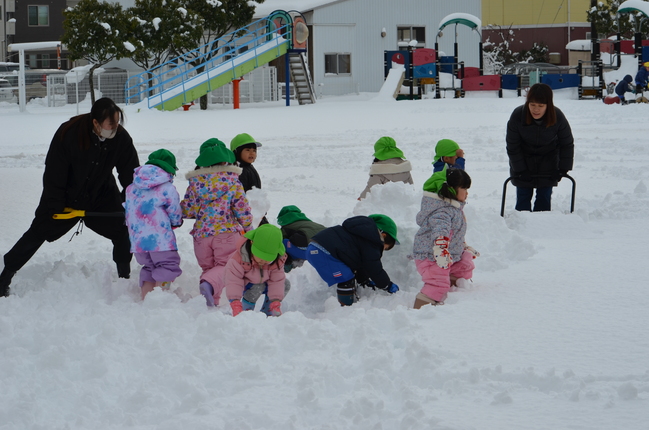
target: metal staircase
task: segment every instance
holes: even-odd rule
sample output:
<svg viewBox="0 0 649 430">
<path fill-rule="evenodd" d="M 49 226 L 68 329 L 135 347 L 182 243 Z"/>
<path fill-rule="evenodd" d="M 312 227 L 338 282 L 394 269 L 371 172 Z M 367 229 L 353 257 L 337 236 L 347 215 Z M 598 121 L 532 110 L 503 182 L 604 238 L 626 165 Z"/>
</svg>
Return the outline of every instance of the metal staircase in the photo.
<svg viewBox="0 0 649 430">
<path fill-rule="evenodd" d="M 310 74 L 306 62 L 303 50 L 294 50 L 290 49 L 288 53 L 289 59 L 289 68 L 291 79 L 293 83 L 297 100 L 300 105 L 315 103 L 315 94 Z"/>
</svg>

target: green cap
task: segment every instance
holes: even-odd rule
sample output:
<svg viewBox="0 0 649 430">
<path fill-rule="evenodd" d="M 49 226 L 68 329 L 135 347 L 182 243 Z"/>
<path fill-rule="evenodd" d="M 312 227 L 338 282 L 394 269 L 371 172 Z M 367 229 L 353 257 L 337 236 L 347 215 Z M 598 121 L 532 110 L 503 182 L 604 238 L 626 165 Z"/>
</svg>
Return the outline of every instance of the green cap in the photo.
<svg viewBox="0 0 649 430">
<path fill-rule="evenodd" d="M 231 151 L 236 151 L 237 148 L 244 145 L 254 143 L 257 147 L 261 147 L 263 145 L 257 141 L 250 135 L 246 133 L 242 133 L 237 135 L 231 140 L 230 147 Z"/>
<path fill-rule="evenodd" d="M 285 206 L 280 210 L 278 216 L 277 221 L 280 226 L 284 226 L 300 220 L 311 221 L 306 216 L 298 207 L 293 205 Z"/>
<path fill-rule="evenodd" d="M 394 139 L 390 137 L 384 136 L 379 139 L 374 145 L 374 157 L 381 161 L 386 160 L 392 158 L 406 158 L 401 150 L 397 148 L 396 143 Z"/>
<path fill-rule="evenodd" d="M 379 214 L 374 214 L 367 216 L 373 220 L 374 220 L 379 230 L 389 235 L 394 239 L 396 244 L 400 244 L 397 238 L 397 227 L 394 221 L 389 217 L 385 215 Z"/>
<path fill-rule="evenodd" d="M 443 170 L 436 172 L 425 182 L 423 186 L 423 190 L 429 192 L 438 193 L 440 190 L 443 184 L 447 182 L 447 165 L 444 165 Z M 453 194 L 455 194 L 455 189 L 449 186 L 449 191 Z"/>
<path fill-rule="evenodd" d="M 233 152 L 227 148 L 223 142 L 215 138 L 211 138 L 203 143 L 200 148 L 200 155 L 195 161 L 197 166 L 202 167 L 208 167 L 223 162 L 234 163 L 236 160 Z"/>
<path fill-rule="evenodd" d="M 438 141 L 435 148 L 435 155 L 434 162 L 438 161 L 442 157 L 451 157 L 455 156 L 458 149 L 460 149 L 459 145 L 455 141 L 448 139 L 443 139 Z"/>
<path fill-rule="evenodd" d="M 165 149 L 160 149 L 155 151 L 149 155 L 148 160 L 145 164 L 155 165 L 161 168 L 170 174 L 175 175 L 178 169 L 176 165 L 176 159 L 174 155 L 169 151 Z"/>
<path fill-rule="evenodd" d="M 283 236 L 281 230 L 276 226 L 269 224 L 264 224 L 255 229 L 244 234 L 245 237 L 251 240 L 252 244 L 251 248 L 253 255 L 265 261 L 271 262 L 275 260 L 277 257 L 285 254 L 285 248 L 283 244 Z"/>
</svg>

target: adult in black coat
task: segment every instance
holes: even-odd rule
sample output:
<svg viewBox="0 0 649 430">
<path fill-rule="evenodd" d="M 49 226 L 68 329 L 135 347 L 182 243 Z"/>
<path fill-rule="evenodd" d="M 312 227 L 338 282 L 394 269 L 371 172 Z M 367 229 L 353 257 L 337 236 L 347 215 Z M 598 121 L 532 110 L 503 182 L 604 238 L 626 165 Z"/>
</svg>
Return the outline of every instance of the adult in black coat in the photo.
<svg viewBox="0 0 649 430">
<path fill-rule="evenodd" d="M 534 84 L 528 92 L 525 104 L 514 110 L 507 124 L 506 145 L 513 185 L 517 187 L 516 211 L 532 211 L 531 201 L 536 188 L 536 197 L 533 211 L 550 211 L 552 188 L 572 169 L 574 156 L 574 141 L 569 123 L 562 112 L 554 106 L 552 89 L 547 84 Z"/>
<path fill-rule="evenodd" d="M 384 250 L 389 250 L 396 244 L 396 225 L 388 216 L 378 215 L 358 216 L 347 219 L 340 225 L 327 228 L 316 234 L 307 248 L 307 259 L 329 285 L 338 284 L 337 290 L 339 302 L 343 305 L 351 305 L 354 301 L 356 290 L 356 283 L 385 290 L 392 294 L 398 291 L 398 286 L 392 282 L 382 265 L 381 258 Z"/>
<path fill-rule="evenodd" d="M 81 218 L 65 219 L 53 219 L 52 214 L 61 213 L 67 208 L 96 212 L 116 212 L 123 211 L 123 190 L 132 182 L 134 169 L 139 166 L 138 156 L 130 136 L 122 126 L 124 117 L 122 111 L 111 99 L 101 98 L 94 103 L 90 113 L 74 117 L 60 126 L 53 138 L 46 156 L 42 195 L 30 228 L 4 257 L 4 268 L 0 276 L 0 296 L 9 294 L 9 286 L 15 273 L 24 266 L 46 240 L 50 242 L 58 239 L 80 222 Z M 117 265 L 118 275 L 124 278 L 129 278 L 131 254 L 128 232 L 122 217 L 86 217 L 82 222 L 90 229 L 113 242 L 113 259 Z M 114 167 L 117 171 L 122 192 L 118 189 L 113 172 Z"/>
</svg>

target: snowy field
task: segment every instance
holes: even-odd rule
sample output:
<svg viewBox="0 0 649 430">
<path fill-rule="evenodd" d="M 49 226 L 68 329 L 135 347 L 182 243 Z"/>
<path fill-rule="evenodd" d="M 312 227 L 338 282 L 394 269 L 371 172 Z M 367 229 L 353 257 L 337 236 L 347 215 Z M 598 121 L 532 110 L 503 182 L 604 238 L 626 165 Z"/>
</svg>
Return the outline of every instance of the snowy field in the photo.
<svg viewBox="0 0 649 430">
<path fill-rule="evenodd" d="M 118 279 L 111 258 L 111 244 L 88 229 L 69 242 L 72 231 L 55 243 L 46 243 L 13 280 L 11 297 L 0 299 L 0 429 L 291 429 L 596 430 L 643 430 L 649 428 L 649 294 L 647 282 L 649 144 L 646 125 L 649 105 L 605 105 L 601 101 L 571 100 L 557 92 L 556 104 L 567 116 L 575 137 L 575 166 L 571 174 L 577 182 L 575 213 L 570 213 L 570 182 L 564 179 L 554 191 L 552 213 L 515 213 L 515 189 L 509 186 L 504 219 L 500 215 L 502 188 L 509 171 L 504 139 L 508 116 L 524 99 L 481 97 L 396 102 L 373 94 L 321 99 L 314 105 L 285 107 L 282 102 L 242 106 L 239 111 L 217 105 L 207 110 L 160 112 L 126 106 L 127 127 L 144 162 L 150 152 L 163 147 L 177 154 L 180 171 L 175 184 L 182 196 L 201 143 L 212 136 L 228 142 L 238 133 L 247 132 L 263 143 L 256 163 L 264 188 L 252 196 L 256 202 L 269 201 L 268 219 L 274 223 L 282 205 L 297 204 L 312 220 L 330 226 L 356 214 L 384 213 L 396 220 L 402 245 L 384 254 L 384 266 L 402 290 L 394 295 L 362 290 L 360 303 L 344 309 L 337 304 L 334 288 L 328 288 L 308 263 L 288 275 L 293 287 L 282 305 L 284 315 L 273 319 L 252 311 L 233 318 L 224 300 L 218 309 L 209 311 L 198 291 L 199 270 L 193 253 L 189 221 L 177 231 L 184 274 L 172 285 L 190 300 L 183 302 L 173 293 L 156 290 L 141 302 L 137 285 L 138 264 L 133 260 L 131 280 Z M 470 288 L 451 292 L 444 306 L 410 309 L 422 282 L 408 255 L 411 251 L 423 183 L 430 175 L 435 142 L 443 138 L 455 139 L 464 150 L 473 184 L 469 192 L 467 242 L 481 252 Z M 53 133 L 62 122 L 76 114 L 76 106 L 49 108 L 33 101 L 21 115 L 16 105 L 0 104 L 1 255 L 8 251 L 29 226 L 40 195 L 44 158 Z M 367 200 L 356 201 L 367 181 L 375 140 L 385 135 L 393 137 L 413 165 L 415 185 L 391 184 L 374 188 Z"/>
</svg>

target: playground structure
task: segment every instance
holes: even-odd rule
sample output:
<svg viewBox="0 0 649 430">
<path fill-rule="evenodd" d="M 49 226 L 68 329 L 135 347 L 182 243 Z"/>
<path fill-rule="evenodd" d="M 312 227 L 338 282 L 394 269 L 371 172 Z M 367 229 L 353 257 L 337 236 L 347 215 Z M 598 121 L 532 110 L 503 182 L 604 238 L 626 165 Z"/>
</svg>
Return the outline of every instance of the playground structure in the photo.
<svg viewBox="0 0 649 430">
<path fill-rule="evenodd" d="M 288 95 L 291 78 L 295 87 L 296 98 L 300 104 L 315 103 L 315 94 L 305 57 L 308 31 L 304 17 L 298 12 L 277 10 L 268 16 L 227 34 L 222 37 L 130 78 L 125 85 L 126 104 L 132 104 L 147 100 L 147 107 L 170 111 L 189 105 L 195 100 L 222 86 L 233 83 L 234 95 L 234 107 L 238 108 L 238 84 L 245 74 L 284 55 L 286 63 L 286 91 Z M 286 105 L 290 106 L 290 97 L 286 97 Z"/>
<path fill-rule="evenodd" d="M 564 68 L 557 67 L 556 72 L 539 68 L 525 76 L 525 83 L 519 74 L 483 75 L 483 49 L 481 39 L 478 45 L 479 51 L 479 67 L 466 67 L 458 58 L 457 25 L 464 25 L 480 34 L 481 22 L 477 17 L 462 13 L 449 14 L 442 19 L 436 36 L 435 49 L 413 49 L 384 52 L 384 66 L 386 79 L 393 64 L 402 64 L 405 70 L 403 82 L 410 87 L 410 95 L 406 96 L 395 93 L 395 97 L 399 99 L 407 98 L 413 99 L 422 97 L 424 84 L 432 84 L 435 88 L 435 99 L 441 98 L 443 92 L 451 91 L 454 98 L 464 97 L 467 92 L 492 91 L 503 97 L 503 90 L 515 91 L 519 97 L 523 90 L 536 83 L 543 83 L 548 85 L 554 90 L 575 88 L 578 99 L 603 99 L 606 86 L 604 79 L 605 67 L 600 55 L 600 41 L 595 34 L 592 40 L 592 60 L 579 60 L 576 66 Z M 625 54 L 632 54 L 637 58 L 638 66 L 649 60 L 649 41 L 641 41 L 641 34 L 636 26 L 635 41 L 620 41 L 620 35 L 615 43 L 604 50 L 612 55 L 617 54 L 617 67 L 620 67 L 620 55 Z M 438 41 L 443 35 L 444 28 L 451 25 L 455 26 L 454 56 L 440 56 Z M 649 3 L 638 0 L 628 0 L 620 5 L 618 14 L 640 12 L 649 17 Z M 532 69 L 535 63 L 528 63 Z"/>
</svg>

